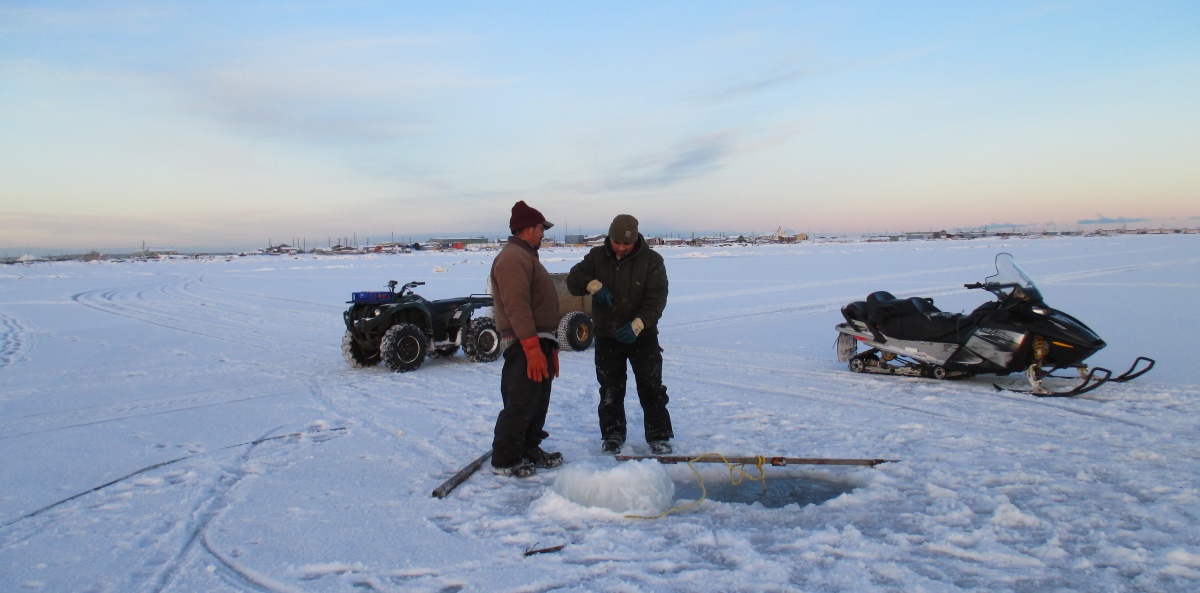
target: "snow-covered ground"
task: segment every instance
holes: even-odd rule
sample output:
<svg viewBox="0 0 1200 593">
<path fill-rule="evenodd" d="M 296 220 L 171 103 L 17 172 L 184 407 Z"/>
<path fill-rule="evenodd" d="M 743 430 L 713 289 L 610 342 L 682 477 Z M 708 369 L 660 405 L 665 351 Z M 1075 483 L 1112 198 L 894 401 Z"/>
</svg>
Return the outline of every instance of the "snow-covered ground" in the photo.
<svg viewBox="0 0 1200 593">
<path fill-rule="evenodd" d="M 877 468 L 768 467 L 767 487 L 804 501 L 808 490 L 830 492 L 820 504 L 706 501 L 658 520 L 631 519 L 609 510 L 581 506 L 554 493 L 555 469 L 521 481 L 478 472 L 444 500 L 430 496 L 436 486 L 488 448 L 497 411 L 500 363 L 475 364 L 462 357 L 429 360 L 415 373 L 349 368 L 340 352 L 344 303 L 352 291 L 382 290 L 389 279 L 427 281 L 421 293 L 432 300 L 481 292 L 493 253 L 458 252 L 336 258 L 304 256 L 0 267 L 0 591 L 66 591 L 1194 591 L 1200 588 L 1200 378 L 1193 359 L 1200 328 L 1200 236 L 1123 236 L 1119 237 L 665 249 L 672 293 L 661 327 L 678 453 L 896 459 Z M 1044 399 L 992 389 L 993 377 L 948 381 L 851 374 L 833 350 L 840 306 L 876 290 L 934 297 L 943 310 L 969 310 L 990 296 L 961 286 L 992 274 L 994 254 L 1007 250 L 1039 283 L 1049 303 L 1089 323 L 1110 345 L 1090 361 L 1120 373 L 1139 354 L 1158 359 L 1151 374 L 1071 399 Z M 591 351 L 564 354 L 551 406 L 548 448 L 563 451 L 570 465 L 615 463 L 599 454 Z M 699 497 L 695 478 L 686 465 L 666 466 L 680 507 Z M 707 463 L 700 469 L 713 495 L 733 490 L 725 467 Z M 584 252 L 563 248 L 542 253 L 550 271 L 566 271 Z M 627 453 L 646 453 L 634 393 Z M 739 490 L 750 501 L 761 486 L 746 482 Z M 526 550 L 557 547 L 562 550 L 526 556 Z"/>
</svg>

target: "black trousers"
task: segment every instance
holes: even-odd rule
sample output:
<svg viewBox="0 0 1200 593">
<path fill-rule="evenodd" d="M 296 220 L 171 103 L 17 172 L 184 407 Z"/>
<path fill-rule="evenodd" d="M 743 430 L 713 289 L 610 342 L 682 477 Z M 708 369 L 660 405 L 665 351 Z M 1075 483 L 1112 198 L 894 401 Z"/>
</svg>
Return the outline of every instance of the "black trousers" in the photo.
<svg viewBox="0 0 1200 593">
<path fill-rule="evenodd" d="M 550 377 L 537 383 L 527 377 L 527 357 L 519 342 L 505 350 L 501 381 L 501 392 L 504 406 L 497 419 L 492 448 L 492 465 L 496 467 L 511 467 L 520 463 L 525 451 L 539 446 L 543 439 L 549 436 L 544 430 L 550 399 L 554 371 L 553 364 L 553 351 L 558 345 L 544 338 L 540 340 L 541 348 L 547 359 Z"/>
<path fill-rule="evenodd" d="M 641 335 L 633 344 L 623 344 L 611 338 L 601 338 L 596 341 L 595 363 L 600 395 L 598 414 L 602 439 L 614 439 L 624 442 L 627 433 L 624 403 L 627 383 L 627 364 L 632 367 L 640 402 L 643 412 L 645 437 L 647 441 L 668 440 L 674 436 L 670 416 L 667 410 L 668 399 L 666 386 L 662 382 L 662 351 L 656 334 Z"/>
</svg>

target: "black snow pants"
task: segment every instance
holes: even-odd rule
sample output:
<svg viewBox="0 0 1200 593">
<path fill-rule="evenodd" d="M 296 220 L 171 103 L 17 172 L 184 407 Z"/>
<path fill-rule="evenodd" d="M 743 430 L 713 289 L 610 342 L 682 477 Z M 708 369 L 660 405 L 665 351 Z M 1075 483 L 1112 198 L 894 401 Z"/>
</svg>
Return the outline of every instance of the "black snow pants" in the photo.
<svg viewBox="0 0 1200 593">
<path fill-rule="evenodd" d="M 626 392 L 627 379 L 626 364 L 632 367 L 640 402 L 643 412 L 645 436 L 647 442 L 670 439 L 674 436 L 670 416 L 667 409 L 668 398 L 666 386 L 662 382 L 662 351 L 656 334 L 641 335 L 633 344 L 623 344 L 611 338 L 601 338 L 596 341 L 595 361 L 600 397 L 598 412 L 601 436 L 605 440 L 613 439 L 624 442 L 627 433 L 624 403 Z"/>
<path fill-rule="evenodd" d="M 520 463 L 525 452 L 539 446 L 543 439 L 549 436 L 544 430 L 549 404 L 554 373 L 553 362 L 553 351 L 558 345 L 544 337 L 539 342 L 549 364 L 550 377 L 537 383 L 527 377 L 527 357 L 519 342 L 505 350 L 501 381 L 501 392 L 504 406 L 497 419 L 492 448 L 492 466 L 504 468 L 514 466 Z"/>
</svg>

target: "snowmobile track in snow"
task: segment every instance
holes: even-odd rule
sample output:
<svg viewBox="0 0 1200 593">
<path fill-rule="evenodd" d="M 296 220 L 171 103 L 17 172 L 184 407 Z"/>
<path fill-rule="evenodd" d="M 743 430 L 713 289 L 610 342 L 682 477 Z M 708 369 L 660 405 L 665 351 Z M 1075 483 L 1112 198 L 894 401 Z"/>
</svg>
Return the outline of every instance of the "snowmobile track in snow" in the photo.
<svg viewBox="0 0 1200 593">
<path fill-rule="evenodd" d="M 32 349 L 32 336 L 18 319 L 0 313 L 0 370 L 20 363 L 25 360 L 28 351 Z"/>
</svg>

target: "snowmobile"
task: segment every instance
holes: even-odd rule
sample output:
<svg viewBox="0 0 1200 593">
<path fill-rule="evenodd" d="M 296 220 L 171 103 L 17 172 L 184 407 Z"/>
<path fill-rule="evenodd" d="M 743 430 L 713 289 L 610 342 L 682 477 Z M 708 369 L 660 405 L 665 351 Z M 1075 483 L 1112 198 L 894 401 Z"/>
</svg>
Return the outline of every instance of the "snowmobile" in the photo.
<svg viewBox="0 0 1200 593">
<path fill-rule="evenodd" d="M 994 294 L 997 300 L 984 303 L 969 314 L 943 312 L 933 305 L 933 299 L 920 297 L 898 298 L 885 291 L 874 292 L 864 301 L 853 302 L 841 308 L 845 322 L 836 325 L 838 358 L 854 372 L 878 373 L 946 379 L 984 374 L 1006 375 L 1022 371 L 1028 380 L 1029 389 L 1012 389 L 1042 397 L 1068 397 L 1086 393 L 1105 383 L 1131 381 L 1152 369 L 1156 361 L 1139 355 L 1128 371 L 1116 376 L 1109 369 L 1087 366 L 1084 361 L 1107 345 L 1089 326 L 1069 315 L 1046 305 L 1033 279 L 1015 263 L 1011 254 L 1001 252 L 995 258 L 996 273 L 977 283 L 963 284 L 966 289 L 984 289 Z M 1075 368 L 1079 382 L 1069 389 L 1056 391 L 1042 382 L 1055 371 Z M 859 353 L 859 344 L 867 349 Z"/>
</svg>

